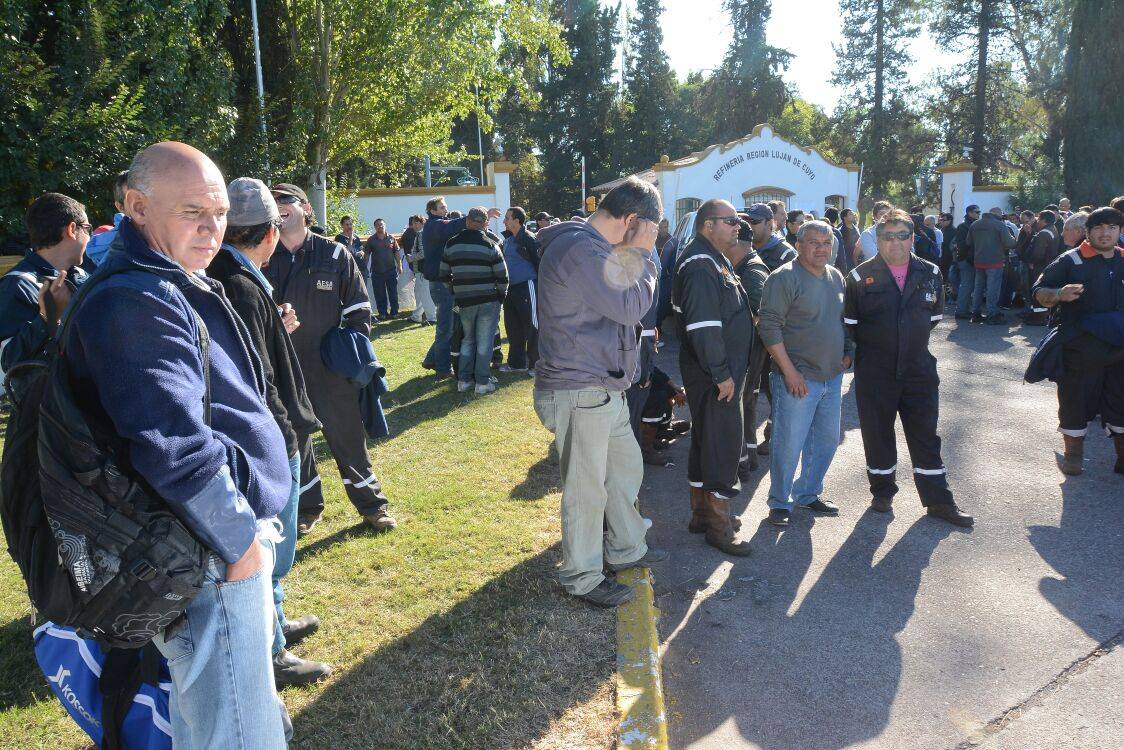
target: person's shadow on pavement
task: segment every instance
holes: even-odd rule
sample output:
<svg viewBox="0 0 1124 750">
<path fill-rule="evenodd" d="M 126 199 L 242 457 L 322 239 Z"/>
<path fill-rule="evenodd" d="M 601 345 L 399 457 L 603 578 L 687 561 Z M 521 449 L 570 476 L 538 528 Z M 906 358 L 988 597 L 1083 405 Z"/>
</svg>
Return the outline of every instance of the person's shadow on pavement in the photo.
<svg viewBox="0 0 1124 750">
<path fill-rule="evenodd" d="M 902 665 L 901 649 L 896 638 L 911 618 L 922 575 L 940 541 L 953 532 L 952 526 L 921 516 L 876 564 L 873 559 L 884 541 L 891 518 L 868 510 L 807 593 L 796 603 L 813 555 L 811 532 L 816 520 L 798 511 L 788 529 L 780 533 L 763 521 L 754 534 L 752 563 L 736 570 L 748 584 L 748 596 L 734 598 L 724 604 L 737 606 L 738 627 L 722 627 L 722 617 L 702 606 L 695 608 L 696 620 L 683 628 L 709 627 L 715 640 L 708 655 L 737 665 L 746 685 L 729 687 L 731 695 L 723 698 L 724 685 L 710 683 L 715 712 L 705 720 L 693 717 L 678 734 L 677 745 L 688 746 L 733 719 L 743 737 L 765 749 L 815 748 L 822 750 L 841 748 L 878 736 L 886 727 L 900 681 Z M 679 662 L 673 667 L 681 672 L 690 667 Z"/>
<path fill-rule="evenodd" d="M 1102 643 L 1114 637 L 1124 626 L 1124 589 L 1121 585 L 1121 573 L 1124 569 L 1124 549 L 1118 499 L 1107 490 L 1119 478 L 1109 474 L 1107 482 L 1093 482 L 1100 467 L 1091 461 L 1084 477 L 1068 478 L 1062 485 L 1062 509 L 1059 526 L 1031 526 L 1028 530 L 1029 541 L 1044 561 L 1056 570 L 1060 577 L 1046 576 L 1039 581 L 1039 591 L 1058 611 L 1077 625 L 1091 638 Z"/>
</svg>

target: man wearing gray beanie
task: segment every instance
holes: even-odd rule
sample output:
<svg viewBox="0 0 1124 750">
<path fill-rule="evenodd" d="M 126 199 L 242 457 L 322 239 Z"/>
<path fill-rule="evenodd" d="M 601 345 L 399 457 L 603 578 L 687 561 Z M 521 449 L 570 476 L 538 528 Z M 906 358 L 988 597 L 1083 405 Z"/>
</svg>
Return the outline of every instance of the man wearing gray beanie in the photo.
<svg viewBox="0 0 1124 750">
<path fill-rule="evenodd" d="M 207 269 L 208 277 L 221 284 L 231 305 L 248 330 L 250 339 L 262 363 L 266 386 L 266 402 L 284 437 L 292 476 L 292 485 L 288 501 L 278 516 L 281 526 L 280 540 L 273 539 L 274 563 L 272 575 L 275 618 L 272 650 L 274 677 L 278 687 L 316 682 L 330 674 L 331 668 L 326 664 L 298 658 L 286 649 L 319 628 L 319 619 L 313 616 L 287 620 L 282 605 L 285 596 L 280 580 L 291 570 L 295 556 L 300 468 L 299 445 L 322 427 L 314 413 L 289 332 L 300 324 L 289 304 L 278 308 L 272 300 L 272 288 L 260 270 L 261 265 L 271 256 L 280 237 L 280 215 L 275 201 L 268 188 L 259 179 L 239 178 L 230 183 L 227 189 L 230 206 L 223 244 Z"/>
</svg>

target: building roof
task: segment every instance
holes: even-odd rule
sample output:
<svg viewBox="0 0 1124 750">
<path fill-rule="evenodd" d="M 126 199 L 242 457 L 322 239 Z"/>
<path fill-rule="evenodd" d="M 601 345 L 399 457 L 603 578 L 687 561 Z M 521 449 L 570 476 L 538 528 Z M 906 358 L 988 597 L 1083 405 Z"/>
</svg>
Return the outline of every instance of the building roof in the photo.
<svg viewBox="0 0 1124 750">
<path fill-rule="evenodd" d="M 716 149 L 721 149 L 722 153 L 761 135 L 767 127 L 772 135 L 776 132 L 766 122 L 756 126 L 750 134 L 725 144 L 714 144 L 679 159 L 669 160 L 665 156 L 653 168 L 592 187 L 591 192 L 599 193 L 606 192 L 620 185 L 630 176 L 655 184 L 657 171 L 671 171 L 700 162 Z M 830 165 L 858 172 L 859 166 L 852 163 L 839 164 L 830 159 L 814 147 L 805 147 L 778 136 L 783 141 L 790 143 L 808 154 L 815 153 Z"/>
</svg>

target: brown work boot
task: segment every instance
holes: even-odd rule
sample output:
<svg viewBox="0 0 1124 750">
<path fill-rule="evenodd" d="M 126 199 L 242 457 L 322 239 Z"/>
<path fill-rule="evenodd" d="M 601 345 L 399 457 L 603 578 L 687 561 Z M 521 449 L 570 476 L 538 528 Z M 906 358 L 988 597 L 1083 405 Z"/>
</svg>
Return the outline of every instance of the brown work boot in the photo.
<svg viewBox="0 0 1124 750">
<path fill-rule="evenodd" d="M 364 521 L 373 529 L 377 531 L 386 531 L 397 527 L 397 522 L 389 513 L 385 505 L 378 509 L 375 513 L 363 516 Z"/>
<path fill-rule="evenodd" d="M 1124 434 L 1114 434 L 1114 441 L 1117 459 L 1114 468 L 1114 473 L 1124 474 Z"/>
<path fill-rule="evenodd" d="M 1064 453 L 1061 464 L 1061 472 L 1070 476 L 1076 476 L 1083 473 L 1083 457 L 1084 437 L 1074 437 L 1067 435 L 1063 435 L 1064 447 Z"/>
<path fill-rule="evenodd" d="M 690 486 L 690 499 L 692 515 L 688 527 L 689 533 L 704 533 L 707 529 L 707 520 L 704 512 L 705 494 L 703 488 Z"/>
<path fill-rule="evenodd" d="M 750 547 L 747 541 L 735 541 L 735 530 L 730 513 L 729 501 L 709 492 L 704 494 L 704 511 L 706 519 L 706 532 L 705 541 L 712 546 L 727 554 L 744 557 L 750 555 Z"/>
</svg>

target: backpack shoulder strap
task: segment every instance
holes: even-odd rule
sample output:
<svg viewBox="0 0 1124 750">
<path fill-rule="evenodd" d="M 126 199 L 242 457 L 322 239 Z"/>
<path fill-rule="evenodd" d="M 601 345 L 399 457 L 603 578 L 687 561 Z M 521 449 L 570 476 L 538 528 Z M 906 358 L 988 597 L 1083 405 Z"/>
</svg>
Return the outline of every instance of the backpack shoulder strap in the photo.
<svg viewBox="0 0 1124 750">
<path fill-rule="evenodd" d="M 59 352 L 64 349 L 65 337 L 75 313 L 94 287 L 115 275 L 134 270 L 145 271 L 139 267 L 116 267 L 88 279 L 80 288 L 65 312 L 59 326 L 54 340 Z M 211 341 L 208 328 L 195 308 L 189 302 L 187 306 L 195 320 L 197 328 L 196 342 L 201 356 L 204 380 L 204 421 L 208 426 L 211 422 L 211 396 L 210 357 L 209 353 Z"/>
</svg>

